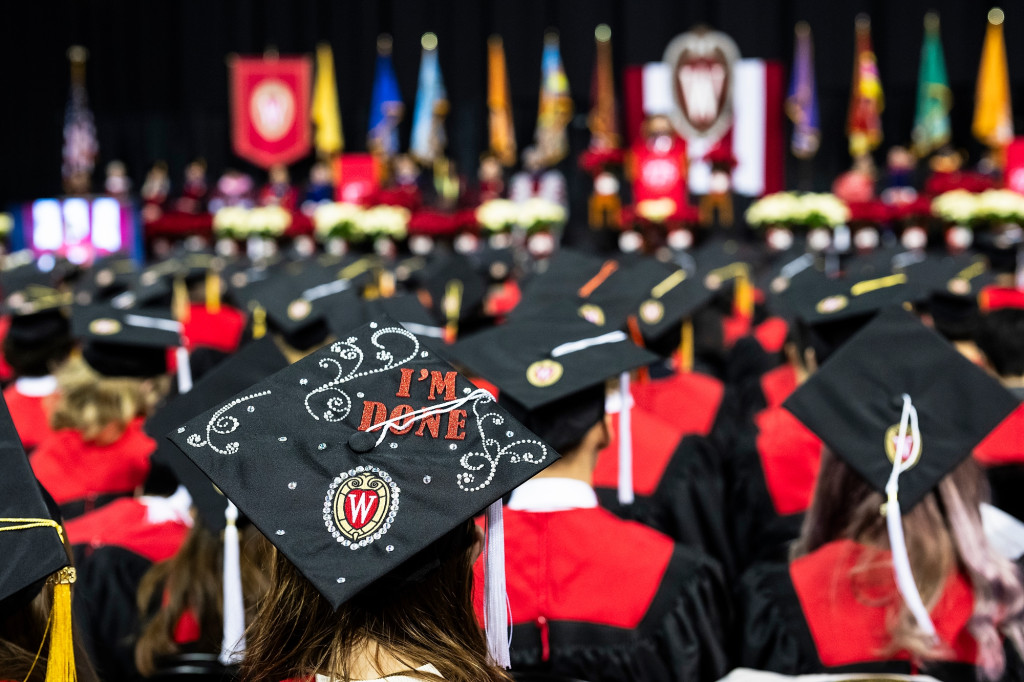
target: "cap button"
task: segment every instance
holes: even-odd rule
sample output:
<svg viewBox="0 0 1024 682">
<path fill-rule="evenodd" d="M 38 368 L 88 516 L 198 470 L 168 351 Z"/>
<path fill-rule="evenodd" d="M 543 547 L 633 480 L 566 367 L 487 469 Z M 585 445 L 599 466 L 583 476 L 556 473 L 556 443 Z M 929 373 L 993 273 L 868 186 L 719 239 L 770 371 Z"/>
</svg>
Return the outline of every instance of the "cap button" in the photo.
<svg viewBox="0 0 1024 682">
<path fill-rule="evenodd" d="M 376 435 L 361 431 L 352 434 L 348 441 L 349 448 L 356 453 L 365 453 L 370 451 L 375 447 Z"/>
</svg>

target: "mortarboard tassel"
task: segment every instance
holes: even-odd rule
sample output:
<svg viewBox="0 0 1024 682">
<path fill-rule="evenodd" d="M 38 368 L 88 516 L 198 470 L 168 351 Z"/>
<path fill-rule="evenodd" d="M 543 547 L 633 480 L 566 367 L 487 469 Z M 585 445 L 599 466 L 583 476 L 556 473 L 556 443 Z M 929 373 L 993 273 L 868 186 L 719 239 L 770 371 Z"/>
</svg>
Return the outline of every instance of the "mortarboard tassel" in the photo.
<svg viewBox="0 0 1024 682">
<path fill-rule="evenodd" d="M 178 386 L 178 390 L 181 395 L 187 393 L 193 388 L 193 381 L 188 350 L 183 346 L 175 347 L 176 369 Z"/>
<path fill-rule="evenodd" d="M 442 308 L 446 319 L 445 332 L 445 342 L 450 345 L 456 341 L 458 334 L 458 322 L 461 311 L 463 291 L 463 283 L 458 280 L 451 280 L 447 284 L 444 296 L 442 302 Z"/>
<path fill-rule="evenodd" d="M 488 653 L 494 664 L 505 669 L 511 668 L 510 658 L 509 609 L 506 586 L 502 500 L 498 499 L 487 507 L 485 516 L 486 524 L 486 539 L 484 601 L 485 627 Z"/>
<path fill-rule="evenodd" d="M 753 287 L 745 268 L 735 277 L 734 292 L 734 314 L 748 320 L 753 318 L 754 310 L 754 296 Z"/>
<path fill-rule="evenodd" d="M 266 311 L 261 305 L 257 304 L 252 312 L 252 336 L 254 340 L 259 340 L 265 336 L 267 331 L 266 318 Z"/>
<path fill-rule="evenodd" d="M 626 371 L 620 375 L 619 392 L 620 402 L 618 414 L 619 437 L 618 458 L 618 500 L 621 505 L 632 505 L 635 499 L 633 484 L 633 461 L 631 419 L 631 412 L 630 373 Z"/>
<path fill-rule="evenodd" d="M 682 373 L 688 373 L 693 371 L 694 361 L 694 332 L 692 319 L 687 318 L 682 324 L 679 354 L 679 371 Z"/>
<path fill-rule="evenodd" d="M 205 303 L 207 312 L 211 314 L 216 314 L 220 312 L 221 304 L 221 283 L 219 274 L 211 268 L 206 274 L 205 285 Z"/>
<path fill-rule="evenodd" d="M 915 582 L 909 560 L 902 523 L 902 517 L 898 499 L 898 480 L 913 446 L 909 444 L 906 437 L 909 426 L 913 444 L 920 443 L 921 434 L 919 428 L 917 412 L 909 395 L 903 394 L 903 409 L 899 428 L 896 452 L 893 463 L 893 468 L 886 486 L 887 501 L 883 509 L 885 515 L 895 578 L 898 589 L 920 628 L 932 638 L 936 638 L 936 630 Z"/>
<path fill-rule="evenodd" d="M 241 662 L 246 647 L 245 636 L 245 612 L 240 563 L 240 544 L 237 526 L 238 510 L 232 502 L 228 501 L 225 511 L 226 526 L 224 533 L 223 564 L 223 631 L 221 649 L 219 659 L 222 664 L 229 665 Z"/>
<path fill-rule="evenodd" d="M 52 629 L 50 636 L 45 682 L 67 682 L 77 680 L 77 674 L 75 666 L 71 608 L 71 585 L 76 579 L 76 570 L 72 567 L 64 567 L 54 577 L 53 603 L 48 627 Z"/>
<path fill-rule="evenodd" d="M 187 322 L 190 316 L 189 310 L 190 304 L 190 299 L 187 286 L 183 278 L 179 277 L 174 280 L 172 291 L 172 307 L 174 318 L 182 323 Z"/>
</svg>

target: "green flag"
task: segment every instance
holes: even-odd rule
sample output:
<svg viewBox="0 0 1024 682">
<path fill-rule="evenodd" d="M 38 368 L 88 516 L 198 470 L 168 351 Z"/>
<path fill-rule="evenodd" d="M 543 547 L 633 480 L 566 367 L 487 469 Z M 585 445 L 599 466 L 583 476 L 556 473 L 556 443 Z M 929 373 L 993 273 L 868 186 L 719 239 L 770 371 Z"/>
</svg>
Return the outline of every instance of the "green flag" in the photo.
<svg viewBox="0 0 1024 682">
<path fill-rule="evenodd" d="M 949 114 L 952 102 L 939 30 L 939 19 L 937 14 L 931 12 L 924 17 L 925 33 L 922 49 L 919 76 L 916 112 L 912 134 L 914 153 L 922 157 L 949 142 L 951 128 Z"/>
</svg>

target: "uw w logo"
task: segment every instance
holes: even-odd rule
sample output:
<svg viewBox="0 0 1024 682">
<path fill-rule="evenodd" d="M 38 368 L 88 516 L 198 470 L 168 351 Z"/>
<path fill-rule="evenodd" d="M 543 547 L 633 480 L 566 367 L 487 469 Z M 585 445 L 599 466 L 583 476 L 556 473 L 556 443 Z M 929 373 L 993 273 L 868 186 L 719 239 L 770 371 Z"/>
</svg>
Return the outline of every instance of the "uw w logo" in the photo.
<svg viewBox="0 0 1024 682">
<path fill-rule="evenodd" d="M 360 467 L 346 474 L 342 474 L 331 487 L 325 507 L 325 520 L 328 528 L 340 543 L 353 546 L 365 546 L 384 533 L 394 519 L 397 508 L 397 487 L 384 471 Z M 328 508 L 332 512 L 328 517 Z"/>
</svg>

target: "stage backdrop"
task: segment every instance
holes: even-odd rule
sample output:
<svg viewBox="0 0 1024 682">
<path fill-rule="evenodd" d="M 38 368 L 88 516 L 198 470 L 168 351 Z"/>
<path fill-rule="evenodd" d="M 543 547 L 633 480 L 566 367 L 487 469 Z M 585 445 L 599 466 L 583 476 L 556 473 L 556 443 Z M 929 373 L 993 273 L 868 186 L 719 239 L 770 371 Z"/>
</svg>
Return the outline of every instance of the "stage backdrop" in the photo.
<svg viewBox="0 0 1024 682">
<path fill-rule="evenodd" d="M 953 96 L 953 141 L 977 159 L 980 148 L 970 136 L 974 89 L 988 4 L 958 0 L 831 0 L 576 0 L 288 0 L 54 0 L 50 2 L 5 3 L 0 29 L 0 92 L 4 92 L 0 204 L 60 192 L 61 131 L 68 90 L 67 46 L 78 42 L 90 48 L 87 83 L 99 137 L 98 183 L 107 160 L 123 159 L 137 185 L 154 159 L 167 159 L 176 184 L 189 158 L 205 156 L 213 175 L 230 166 L 258 170 L 231 152 L 227 57 L 231 54 L 258 55 L 272 45 L 283 55 L 312 54 L 318 41 L 329 40 L 333 46 L 347 151 L 361 151 L 366 135 L 377 33 L 393 33 L 395 68 L 408 113 L 412 110 L 421 50 L 419 37 L 428 30 L 438 34 L 440 64 L 452 106 L 448 121 L 449 151 L 471 173 L 487 141 L 486 38 L 493 32 L 504 36 L 516 135 L 521 149 L 531 142 L 536 119 L 543 33 L 548 26 L 560 29 L 562 55 L 577 113 L 568 130 L 574 155 L 585 148 L 595 24 L 609 23 L 621 106 L 623 67 L 659 61 L 670 39 L 702 22 L 733 37 L 743 59 L 778 60 L 788 81 L 795 23 L 804 18 L 813 28 L 823 139 L 819 153 L 809 165 L 799 166 L 786 149 L 788 184 L 822 189 L 849 164 L 844 128 L 853 60 L 855 15 L 869 12 L 886 104 L 882 117 L 885 137 L 878 158 L 890 144 L 909 142 L 925 12 L 932 7 L 941 13 L 942 37 Z M 1008 5 L 1005 27 L 1015 110 L 1024 113 L 1024 9 Z M 570 171 L 570 188 L 583 202 L 588 192 L 586 178 Z M 400 133 L 403 146 L 408 144 L 410 120 L 407 114 Z M 303 181 L 309 164 L 307 159 L 292 172 Z M 1015 128 L 1024 130 L 1019 112 Z"/>
</svg>

